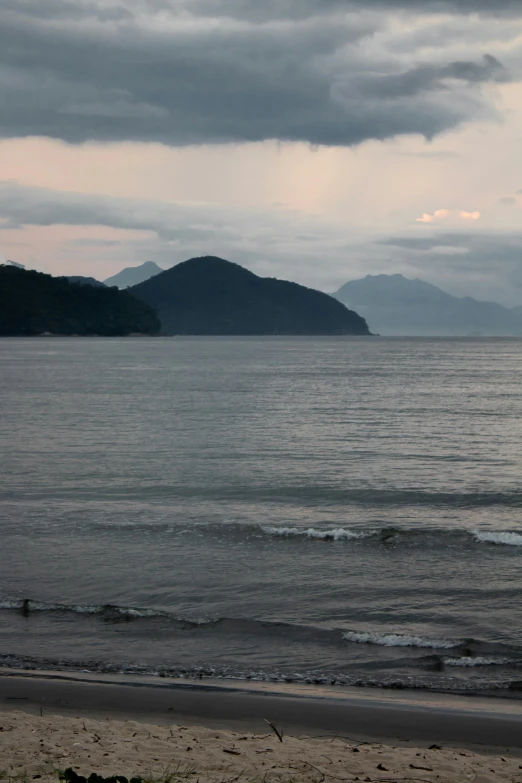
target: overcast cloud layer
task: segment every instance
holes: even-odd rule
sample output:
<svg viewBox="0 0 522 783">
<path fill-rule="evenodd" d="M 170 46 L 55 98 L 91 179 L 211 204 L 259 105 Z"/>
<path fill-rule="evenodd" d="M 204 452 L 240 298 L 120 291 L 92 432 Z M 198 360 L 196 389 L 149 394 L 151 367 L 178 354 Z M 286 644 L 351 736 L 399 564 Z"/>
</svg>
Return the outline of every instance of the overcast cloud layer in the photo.
<svg viewBox="0 0 522 783">
<path fill-rule="evenodd" d="M 499 19 L 491 41 L 482 40 L 485 28 L 474 23 L 465 35 L 457 20 L 455 28 L 446 17 L 431 17 L 434 10 L 488 11 L 486 0 L 443 2 L 342 2 L 338 0 L 288 0 L 260 3 L 255 0 L 126 0 L 120 3 L 98 0 L 3 0 L 0 9 L 0 135 L 7 138 L 41 135 L 76 143 L 88 141 L 153 141 L 171 145 L 262 141 L 270 139 L 325 145 L 353 145 L 368 139 L 384 139 L 405 134 L 423 134 L 427 139 L 470 120 L 498 117 L 490 94 L 483 87 L 517 78 L 518 64 L 508 46 L 517 33 L 510 19 Z M 514 2 L 495 2 L 496 12 L 514 10 Z"/>
</svg>

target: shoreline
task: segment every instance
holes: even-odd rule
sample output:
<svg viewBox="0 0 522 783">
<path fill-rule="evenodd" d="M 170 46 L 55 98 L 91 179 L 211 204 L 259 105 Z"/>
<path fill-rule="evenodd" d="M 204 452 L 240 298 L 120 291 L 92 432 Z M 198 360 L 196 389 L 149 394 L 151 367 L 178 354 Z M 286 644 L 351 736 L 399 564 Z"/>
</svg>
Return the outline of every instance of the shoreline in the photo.
<svg viewBox="0 0 522 783">
<path fill-rule="evenodd" d="M 0 674 L 0 711 L 7 713 L 17 709 L 36 716 L 57 715 L 165 725 L 179 724 L 231 731 L 265 733 L 267 720 L 284 729 L 286 734 L 314 736 L 342 736 L 359 741 L 382 741 L 395 744 L 408 743 L 443 743 L 452 747 L 478 748 L 483 753 L 502 748 L 503 752 L 522 756 L 522 707 L 519 702 L 491 697 L 461 696 L 415 691 L 376 692 L 361 688 L 315 687 L 219 680 L 199 682 L 151 677 L 126 678 L 116 675 L 99 676 L 86 673 L 76 676 L 50 671 L 3 670 Z"/>
</svg>

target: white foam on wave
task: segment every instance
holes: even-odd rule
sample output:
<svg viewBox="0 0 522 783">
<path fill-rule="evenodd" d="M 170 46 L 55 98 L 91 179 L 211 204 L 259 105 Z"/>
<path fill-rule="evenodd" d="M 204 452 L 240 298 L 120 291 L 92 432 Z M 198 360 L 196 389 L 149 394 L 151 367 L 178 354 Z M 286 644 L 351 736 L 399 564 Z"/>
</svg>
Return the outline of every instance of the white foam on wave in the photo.
<svg viewBox="0 0 522 783">
<path fill-rule="evenodd" d="M 492 532 L 486 531 L 474 530 L 472 533 L 473 537 L 478 541 L 482 543 L 488 543 L 515 546 L 522 546 L 522 534 L 506 531 Z"/>
<path fill-rule="evenodd" d="M 87 605 L 79 604 L 72 605 L 56 603 L 47 603 L 30 600 L 28 608 L 31 612 L 37 611 L 46 612 L 48 611 L 53 612 L 59 612 L 68 611 L 80 614 L 95 614 L 100 611 L 100 607 L 97 605 Z"/>
<path fill-rule="evenodd" d="M 2 600 L 0 603 L 0 610 L 13 610 L 20 609 L 23 603 L 19 600 Z"/>
<path fill-rule="evenodd" d="M 372 644 L 389 647 L 414 647 L 425 648 L 448 649 L 454 648 L 462 644 L 462 640 L 440 639 L 432 639 L 420 636 L 392 633 L 384 634 L 368 632 L 348 631 L 343 633 L 343 638 L 351 642 Z"/>
<path fill-rule="evenodd" d="M 479 656 L 475 657 L 449 658 L 443 658 L 444 665 L 458 667 L 468 667 L 483 666 L 500 665 L 513 664 L 513 659 L 497 657 L 486 657 Z"/>
<path fill-rule="evenodd" d="M 285 527 L 262 527 L 262 530 L 269 535 L 283 537 L 291 537 L 295 536 L 323 540 L 348 540 L 359 539 L 367 537 L 374 533 L 358 532 L 349 529 L 339 528 L 324 530 L 313 528 Z"/>
</svg>

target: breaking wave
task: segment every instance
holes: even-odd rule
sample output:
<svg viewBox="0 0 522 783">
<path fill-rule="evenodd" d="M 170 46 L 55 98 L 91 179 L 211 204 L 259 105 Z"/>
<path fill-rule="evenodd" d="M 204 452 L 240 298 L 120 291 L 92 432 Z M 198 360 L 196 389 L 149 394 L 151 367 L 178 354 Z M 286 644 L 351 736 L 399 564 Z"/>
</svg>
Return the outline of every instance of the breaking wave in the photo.
<svg viewBox="0 0 522 783">
<path fill-rule="evenodd" d="M 466 657 L 452 658 L 446 657 L 442 660 L 445 666 L 463 667 L 464 668 L 480 666 L 495 666 L 508 665 L 512 666 L 518 662 L 512 658 L 502 657 L 488 657 L 480 656 L 472 657 L 468 656 Z"/>
<path fill-rule="evenodd" d="M 312 539 L 326 540 L 330 540 L 334 541 L 343 540 L 359 539 L 377 535 L 379 531 L 357 532 L 352 530 L 341 528 L 328 529 L 324 530 L 313 528 L 285 527 L 261 527 L 262 531 L 269 535 L 279 537 L 304 537 Z"/>
<path fill-rule="evenodd" d="M 440 649 L 449 649 L 458 647 L 463 645 L 467 641 L 462 639 L 458 640 L 450 639 L 433 639 L 416 635 L 411 635 L 392 633 L 384 634 L 368 632 L 351 631 L 343 632 L 343 637 L 346 641 L 378 645 L 388 647 L 410 647 Z"/>
<path fill-rule="evenodd" d="M 325 541 L 359 541 L 371 539 L 377 544 L 396 543 L 429 539 L 433 546 L 438 543 L 453 541 L 458 544 L 465 544 L 471 542 L 482 544 L 495 544 L 522 547 L 522 533 L 506 530 L 493 531 L 483 530 L 472 530 L 464 528 L 440 528 L 394 527 L 390 526 L 355 529 L 341 527 L 324 529 L 320 527 L 261 526 L 258 528 L 263 534 L 277 538 L 288 539 L 292 538 Z"/>
<path fill-rule="evenodd" d="M 508 531 L 501 531 L 495 532 L 474 530 L 476 531 L 472 531 L 472 536 L 481 543 L 487 543 L 514 546 L 522 546 L 522 534 Z"/>
</svg>

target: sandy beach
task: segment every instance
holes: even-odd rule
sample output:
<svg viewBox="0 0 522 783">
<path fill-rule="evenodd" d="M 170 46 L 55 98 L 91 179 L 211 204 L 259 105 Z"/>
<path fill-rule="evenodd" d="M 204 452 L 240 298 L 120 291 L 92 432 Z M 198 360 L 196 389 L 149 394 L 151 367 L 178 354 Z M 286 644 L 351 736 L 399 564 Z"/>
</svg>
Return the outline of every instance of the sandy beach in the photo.
<svg viewBox="0 0 522 783">
<path fill-rule="evenodd" d="M 176 780 L 224 783 L 235 781 L 383 781 L 419 781 L 426 783 L 449 781 L 517 781 L 522 779 L 522 722 L 519 704 L 505 703 L 504 707 L 495 700 L 433 701 L 414 703 L 406 697 L 380 697 L 352 694 L 342 698 L 311 697 L 214 686 L 151 685 L 145 681 L 128 688 L 120 684 L 38 677 L 2 676 L 0 682 L 0 771 L 2 778 L 40 779 L 72 766 L 79 774 L 120 774 L 157 779 L 174 772 Z M 283 742 L 262 718 L 263 714 L 283 733 Z"/>
<path fill-rule="evenodd" d="M 377 743 L 358 743 L 347 737 L 303 737 L 284 736 L 281 743 L 270 728 L 255 734 L 234 732 L 194 726 L 159 726 L 134 721 L 98 720 L 51 715 L 37 716 L 18 711 L 0 714 L 0 738 L 1 772 L 3 778 L 25 775 L 29 779 L 55 775 L 57 770 L 71 767 L 80 774 L 88 775 L 93 771 L 103 775 L 120 774 L 160 779 L 170 772 L 178 779 L 198 781 L 287 781 L 294 780 L 319 782 L 324 780 L 367 781 L 475 781 L 515 781 L 521 778 L 520 759 L 507 755 L 486 755 L 468 750 L 431 746 L 396 747 Z"/>
</svg>

